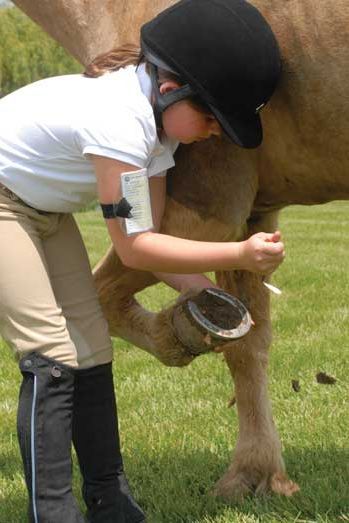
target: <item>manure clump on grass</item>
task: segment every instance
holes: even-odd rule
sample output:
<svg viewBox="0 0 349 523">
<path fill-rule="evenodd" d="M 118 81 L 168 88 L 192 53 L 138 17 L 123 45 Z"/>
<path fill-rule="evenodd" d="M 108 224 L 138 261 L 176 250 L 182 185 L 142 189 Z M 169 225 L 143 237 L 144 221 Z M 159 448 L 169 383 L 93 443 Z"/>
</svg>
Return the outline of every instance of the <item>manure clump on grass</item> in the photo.
<svg viewBox="0 0 349 523">
<path fill-rule="evenodd" d="M 332 385 L 336 383 L 337 379 L 333 377 L 328 375 L 324 372 L 318 372 L 316 375 L 316 379 L 317 383 L 322 384 Z"/>
<path fill-rule="evenodd" d="M 292 379 L 291 384 L 292 384 L 292 388 L 294 391 L 295 392 L 300 392 L 300 388 L 301 389 L 299 380 Z"/>
</svg>

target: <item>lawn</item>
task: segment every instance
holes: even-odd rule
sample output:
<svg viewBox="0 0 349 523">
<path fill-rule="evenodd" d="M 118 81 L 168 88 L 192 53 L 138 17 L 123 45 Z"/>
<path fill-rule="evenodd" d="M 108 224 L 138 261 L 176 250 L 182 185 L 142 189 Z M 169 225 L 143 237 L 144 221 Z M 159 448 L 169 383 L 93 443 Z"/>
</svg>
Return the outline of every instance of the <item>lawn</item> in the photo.
<svg viewBox="0 0 349 523">
<path fill-rule="evenodd" d="M 301 487 L 301 492 L 290 499 L 271 496 L 261 499 L 248 499 L 240 505 L 229 506 L 211 497 L 208 492 L 229 463 L 237 433 L 237 410 L 226 408 L 231 395 L 231 378 L 221 355 L 203 355 L 186 369 L 167 369 L 149 355 L 121 340 L 115 340 L 115 384 L 117 392 L 123 448 L 126 466 L 136 497 L 147 512 L 149 523 L 349 522 L 349 423 L 348 419 L 349 389 L 348 379 L 349 317 L 348 259 L 349 255 L 349 203 L 336 202 L 311 208 L 293 207 L 282 212 L 280 223 L 287 249 L 287 258 L 272 281 L 284 291 L 281 297 L 272 296 L 274 336 L 270 365 L 270 392 L 273 402 L 274 415 L 283 444 L 288 473 Z M 17 367 L 9 350 L 0 343 L 2 362 L 0 369 L 0 523 L 26 523 L 26 497 L 16 436 L 16 409 L 19 379 Z M 78 214 L 78 220 L 86 240 L 92 263 L 96 262 L 108 244 L 106 231 L 97 211 Z M 176 294 L 162 285 L 145 291 L 139 299 L 154 311 L 173 299 Z M 315 376 L 321 370 L 337 379 L 334 385 L 317 384 Z M 291 386 L 291 380 L 299 380 L 300 390 L 296 393 Z M 78 472 L 75 465 L 75 490 L 79 490 Z"/>
</svg>

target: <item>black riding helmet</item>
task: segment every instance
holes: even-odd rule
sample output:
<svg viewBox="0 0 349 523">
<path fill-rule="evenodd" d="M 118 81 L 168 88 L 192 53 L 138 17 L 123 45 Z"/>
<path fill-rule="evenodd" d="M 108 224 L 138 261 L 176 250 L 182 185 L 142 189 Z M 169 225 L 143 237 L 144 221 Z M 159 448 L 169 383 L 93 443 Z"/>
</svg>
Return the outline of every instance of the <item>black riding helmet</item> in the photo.
<svg viewBox="0 0 349 523">
<path fill-rule="evenodd" d="M 152 66 L 151 72 L 155 94 L 155 110 L 161 112 L 170 105 L 184 98 L 196 97 L 213 113 L 230 139 L 241 147 L 252 148 L 257 147 L 262 141 L 262 128 L 259 112 L 269 100 L 275 89 L 281 70 L 281 64 L 279 50 L 275 37 L 268 23 L 256 8 L 244 0 L 181 0 L 141 27 L 141 45 L 144 56 Z M 165 95 L 161 95 L 155 84 L 157 80 L 156 67 L 162 67 L 179 75 L 185 85 Z"/>
</svg>

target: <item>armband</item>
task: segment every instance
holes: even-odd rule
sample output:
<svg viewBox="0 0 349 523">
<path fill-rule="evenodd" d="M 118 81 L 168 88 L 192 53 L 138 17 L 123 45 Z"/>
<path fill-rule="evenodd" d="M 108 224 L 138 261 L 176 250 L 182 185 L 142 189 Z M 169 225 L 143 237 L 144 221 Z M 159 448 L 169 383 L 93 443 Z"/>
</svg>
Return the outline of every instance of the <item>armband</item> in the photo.
<svg viewBox="0 0 349 523">
<path fill-rule="evenodd" d="M 120 218 L 119 222 L 125 234 L 128 236 L 151 230 L 153 228 L 153 224 L 151 204 L 149 184 L 146 168 L 135 171 L 121 173 L 120 178 L 120 185 L 122 198 L 118 203 L 104 204 L 100 204 L 102 209 L 103 215 L 105 219 Z"/>
<path fill-rule="evenodd" d="M 102 210 L 103 216 L 106 219 L 111 219 L 119 217 L 122 218 L 132 218 L 132 214 L 131 212 L 132 207 L 127 200 L 123 197 L 118 203 L 105 204 L 99 203 Z"/>
</svg>

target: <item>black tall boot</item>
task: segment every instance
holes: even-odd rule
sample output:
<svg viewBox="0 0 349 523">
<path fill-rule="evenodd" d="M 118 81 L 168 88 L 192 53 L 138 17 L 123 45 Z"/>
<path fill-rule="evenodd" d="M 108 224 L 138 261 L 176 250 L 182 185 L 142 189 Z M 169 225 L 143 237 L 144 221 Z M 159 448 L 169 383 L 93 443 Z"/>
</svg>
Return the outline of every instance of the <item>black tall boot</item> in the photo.
<svg viewBox="0 0 349 523">
<path fill-rule="evenodd" d="M 138 523 L 145 522 L 145 515 L 133 498 L 123 468 L 123 463 L 120 448 L 116 404 L 111 363 L 87 369 L 77 371 L 76 376 L 73 422 L 73 442 L 78 458 L 83 479 L 83 494 L 88 510 L 88 522 L 93 523 Z"/>
<path fill-rule="evenodd" d="M 71 483 L 72 468 L 71 463 L 71 427 L 74 389 L 74 370 L 66 366 L 42 356 L 38 353 L 30 353 L 21 360 L 19 364 L 23 379 L 20 391 L 17 424 L 19 441 L 24 467 L 25 476 L 29 497 L 29 523 L 81 523 L 85 521 L 72 494 Z"/>
</svg>

